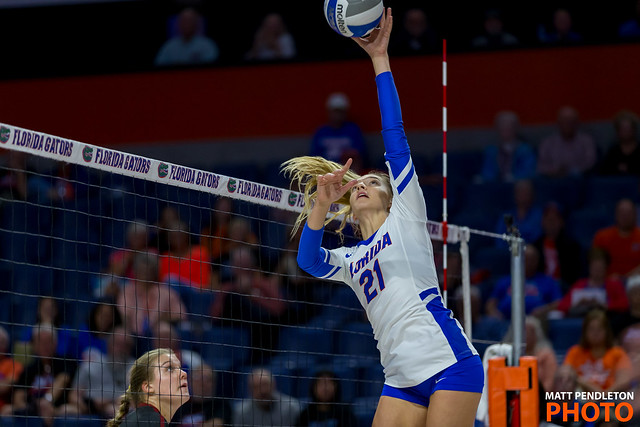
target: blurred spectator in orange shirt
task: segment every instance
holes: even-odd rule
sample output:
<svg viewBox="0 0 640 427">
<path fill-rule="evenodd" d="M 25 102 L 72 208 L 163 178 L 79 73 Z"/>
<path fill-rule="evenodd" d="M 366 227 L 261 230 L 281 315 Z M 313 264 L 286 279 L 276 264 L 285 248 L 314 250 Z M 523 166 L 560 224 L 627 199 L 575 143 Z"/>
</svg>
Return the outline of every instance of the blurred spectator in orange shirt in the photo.
<svg viewBox="0 0 640 427">
<path fill-rule="evenodd" d="M 601 310 L 592 310 L 584 318 L 580 343 L 570 348 L 565 358 L 564 365 L 571 365 L 578 374 L 578 385 L 586 392 L 598 391 L 623 391 L 629 388 L 631 377 L 631 362 L 627 354 L 621 347 L 614 345 L 614 337 L 606 313 Z"/>
<path fill-rule="evenodd" d="M 168 238 L 169 242 L 168 252 L 160 255 L 159 276 L 160 281 L 179 286 L 190 286 L 197 289 L 211 289 L 214 284 L 212 279 L 210 257 L 209 253 L 206 248 L 199 245 L 191 245 L 190 236 L 187 225 L 181 221 L 176 221 L 170 228 Z"/>
<path fill-rule="evenodd" d="M 20 376 L 23 370 L 23 365 L 14 359 L 9 352 L 10 348 L 10 338 L 8 333 L 4 327 L 0 326 L 0 409 L 11 400 L 10 394 L 14 383 Z"/>
<path fill-rule="evenodd" d="M 627 277 L 640 272 L 640 228 L 636 223 L 636 208 L 633 202 L 629 199 L 623 199 L 617 202 L 615 213 L 615 225 L 599 230 L 595 235 L 592 246 L 604 249 L 609 255 L 611 260 L 608 270 L 608 275 L 616 277 Z"/>
</svg>

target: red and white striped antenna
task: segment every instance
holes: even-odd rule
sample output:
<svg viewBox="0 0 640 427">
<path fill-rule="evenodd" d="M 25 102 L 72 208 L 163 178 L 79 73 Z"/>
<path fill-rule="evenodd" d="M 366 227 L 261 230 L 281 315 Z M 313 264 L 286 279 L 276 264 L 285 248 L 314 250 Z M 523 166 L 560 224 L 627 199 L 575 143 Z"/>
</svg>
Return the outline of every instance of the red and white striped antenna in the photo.
<svg viewBox="0 0 640 427">
<path fill-rule="evenodd" d="M 443 179 L 443 211 L 442 215 L 443 235 L 443 292 L 444 306 L 447 307 L 447 302 L 448 298 L 447 279 L 447 250 L 448 228 L 447 194 L 447 78 L 446 39 L 443 39 L 442 70 L 443 80 L 442 78 L 443 94 L 443 125 L 442 129 L 443 133 L 443 148 L 442 157 Z"/>
</svg>

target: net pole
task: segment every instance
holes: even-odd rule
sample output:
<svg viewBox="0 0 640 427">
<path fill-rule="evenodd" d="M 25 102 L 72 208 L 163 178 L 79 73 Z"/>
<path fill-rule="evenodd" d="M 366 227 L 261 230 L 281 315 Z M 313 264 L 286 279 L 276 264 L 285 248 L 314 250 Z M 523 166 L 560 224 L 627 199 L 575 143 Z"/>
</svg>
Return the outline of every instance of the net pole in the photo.
<svg viewBox="0 0 640 427">
<path fill-rule="evenodd" d="M 517 238 L 512 240 L 510 244 L 511 254 L 511 267 L 512 309 L 511 323 L 513 330 L 513 365 L 518 367 L 520 358 L 523 354 L 524 346 L 524 322 L 525 318 L 524 295 L 524 283 L 525 279 L 524 268 L 524 242 L 522 238 Z"/>
<path fill-rule="evenodd" d="M 448 267 L 447 258 L 448 217 L 447 204 L 447 71 L 446 48 L 446 39 L 443 39 L 442 70 L 443 103 L 442 107 L 443 115 L 443 122 L 442 126 L 443 136 L 443 150 L 442 154 L 443 174 L 443 212 L 442 216 L 443 236 L 443 290 L 444 306 L 448 307 L 448 288 L 447 271 Z"/>
<path fill-rule="evenodd" d="M 470 233 L 468 228 L 462 226 L 460 242 L 460 250 L 462 265 L 462 279 L 463 301 L 463 311 L 464 329 L 465 333 L 469 339 L 472 339 L 472 321 L 471 298 L 470 272 L 469 255 L 469 248 L 468 244 L 470 237 Z"/>
</svg>

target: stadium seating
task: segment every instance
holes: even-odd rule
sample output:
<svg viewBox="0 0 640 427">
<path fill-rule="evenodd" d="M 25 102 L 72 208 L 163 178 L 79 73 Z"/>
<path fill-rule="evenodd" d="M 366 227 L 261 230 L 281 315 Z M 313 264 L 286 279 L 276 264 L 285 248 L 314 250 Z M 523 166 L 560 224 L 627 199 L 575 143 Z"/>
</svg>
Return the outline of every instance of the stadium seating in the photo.
<svg viewBox="0 0 640 427">
<path fill-rule="evenodd" d="M 372 328 L 369 323 L 361 322 L 352 322 L 343 326 L 340 330 L 335 333 L 336 339 L 336 353 L 341 354 L 368 357 L 373 359 L 379 358 L 379 352 L 377 348 L 377 342 L 374 337 Z"/>
<path fill-rule="evenodd" d="M 548 335 L 555 352 L 560 355 L 565 354 L 570 347 L 578 343 L 581 337 L 582 325 L 582 318 L 565 318 L 561 319 L 548 319 Z"/>
<path fill-rule="evenodd" d="M 334 350 L 333 343 L 333 336 L 331 332 L 323 329 L 304 327 L 291 327 L 285 326 L 280 330 L 279 345 L 279 350 L 312 355 L 321 361 L 325 361 L 330 358 Z"/>
<path fill-rule="evenodd" d="M 44 425 L 43 421 L 39 418 L 35 418 L 19 416 L 13 417 L 0 417 L 0 427 L 43 427 Z"/>
<path fill-rule="evenodd" d="M 249 334 L 246 330 L 238 328 L 230 328 L 215 327 L 203 331 L 202 357 L 216 370 L 228 370 L 242 365 L 249 359 L 250 349 L 250 343 Z"/>
<path fill-rule="evenodd" d="M 358 421 L 358 427 L 371 427 L 379 399 L 379 395 L 374 397 L 362 397 L 355 400 L 353 407 L 355 415 Z"/>
</svg>

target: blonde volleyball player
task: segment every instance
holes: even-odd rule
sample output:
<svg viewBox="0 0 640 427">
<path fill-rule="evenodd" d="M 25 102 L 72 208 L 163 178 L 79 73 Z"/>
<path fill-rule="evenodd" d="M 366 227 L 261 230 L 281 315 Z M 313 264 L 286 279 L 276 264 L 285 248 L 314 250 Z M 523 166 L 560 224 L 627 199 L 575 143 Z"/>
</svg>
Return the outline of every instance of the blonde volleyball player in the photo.
<svg viewBox="0 0 640 427">
<path fill-rule="evenodd" d="M 402 123 L 400 104 L 391 72 L 387 49 L 392 26 L 391 9 L 386 9 L 378 28 L 366 39 L 354 39 L 371 58 L 376 76 L 385 148 L 385 157 L 389 174 L 371 173 L 360 177 L 349 170 L 351 159 L 343 166 L 317 157 L 302 157 L 291 159 L 283 165 L 283 170 L 300 183 L 305 183 L 306 210 L 297 218 L 297 227 L 306 219 L 299 244 L 298 263 L 304 270 L 317 277 L 345 282 L 353 289 L 366 311 L 373 328 L 385 374 L 385 383 L 373 422 L 373 426 L 472 426 L 483 387 L 483 371 L 480 358 L 449 310 L 443 306 L 434 263 L 432 245 L 426 227 L 426 204 L 415 173 Z M 335 202 L 344 204 L 345 218 L 339 228 L 341 232 L 349 215 L 355 223 L 363 240 L 355 246 L 328 250 L 321 247 L 323 229 L 330 205 Z"/>
</svg>

